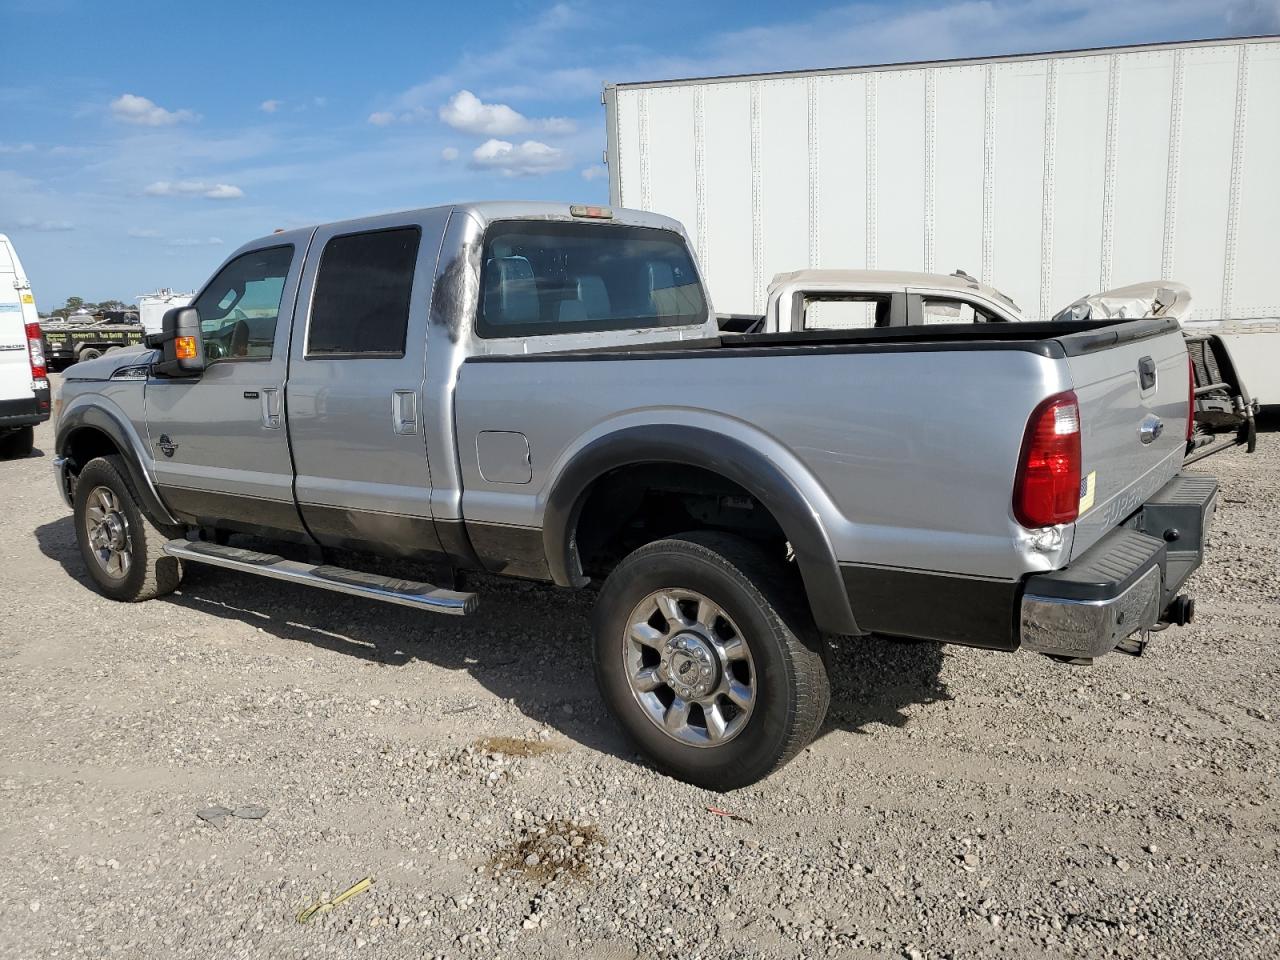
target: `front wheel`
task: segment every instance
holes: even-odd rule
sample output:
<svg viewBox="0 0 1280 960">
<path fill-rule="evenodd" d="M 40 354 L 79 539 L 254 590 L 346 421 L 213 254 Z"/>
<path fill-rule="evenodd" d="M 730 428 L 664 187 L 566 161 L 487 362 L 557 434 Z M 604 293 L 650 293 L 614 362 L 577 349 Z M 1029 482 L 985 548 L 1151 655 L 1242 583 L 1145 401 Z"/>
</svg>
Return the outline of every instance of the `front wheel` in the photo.
<svg viewBox="0 0 1280 960">
<path fill-rule="evenodd" d="M 180 560 L 163 553 L 162 546 L 166 540 L 180 535 L 180 531 L 161 529 L 143 514 L 124 465 L 118 455 L 92 459 L 80 472 L 75 487 L 74 516 L 77 536 L 83 560 L 97 589 L 111 599 L 130 602 L 146 600 L 169 593 L 177 587 L 182 577 Z"/>
<path fill-rule="evenodd" d="M 594 612 L 594 649 L 597 680 L 609 709 L 640 748 L 660 766 L 681 780 L 716 790 L 735 789 L 756 782 L 782 766 L 814 738 L 825 716 L 831 694 L 819 637 L 804 606 L 795 602 L 802 594 L 797 577 L 750 542 L 730 535 L 698 531 L 645 545 L 625 558 L 606 579 Z"/>
</svg>

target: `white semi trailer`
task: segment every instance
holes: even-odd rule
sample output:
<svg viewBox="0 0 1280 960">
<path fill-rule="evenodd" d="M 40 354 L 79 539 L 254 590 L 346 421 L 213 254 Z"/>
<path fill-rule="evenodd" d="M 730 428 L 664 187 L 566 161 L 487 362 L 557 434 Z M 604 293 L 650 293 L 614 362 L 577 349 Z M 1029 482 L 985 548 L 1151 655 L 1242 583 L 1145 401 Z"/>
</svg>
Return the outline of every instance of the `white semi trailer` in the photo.
<svg viewBox="0 0 1280 960">
<path fill-rule="evenodd" d="M 1259 402 L 1280 405 L 1280 272 L 1276 268 L 1280 204 L 1280 37 L 1259 37 L 960 60 L 610 85 L 605 88 L 611 202 L 674 216 L 688 226 L 718 310 L 728 313 L 762 314 L 768 285 L 775 274 L 807 267 L 880 268 L 947 273 L 960 268 L 1012 295 L 1028 320 L 1044 320 L 1083 295 L 1141 281 L 1172 278 L 1189 286 L 1193 299 L 1185 328 L 1221 334 L 1244 383 Z"/>
</svg>

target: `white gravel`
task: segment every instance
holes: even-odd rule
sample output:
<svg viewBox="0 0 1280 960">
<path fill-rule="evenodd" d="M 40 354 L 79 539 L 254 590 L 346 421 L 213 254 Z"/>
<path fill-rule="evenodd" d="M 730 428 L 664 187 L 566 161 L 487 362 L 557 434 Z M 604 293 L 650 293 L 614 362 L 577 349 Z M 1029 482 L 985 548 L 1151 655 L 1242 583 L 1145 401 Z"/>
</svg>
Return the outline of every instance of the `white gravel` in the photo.
<svg viewBox="0 0 1280 960">
<path fill-rule="evenodd" d="M 38 457 L 0 464 L 5 503 L 0 526 L 0 957 L 596 957 L 1274 957 L 1280 949 L 1280 544 L 1280 432 L 1264 433 L 1258 455 L 1232 451 L 1202 464 L 1222 478 L 1222 502 L 1205 566 L 1192 582 L 1200 621 L 1159 634 L 1143 659 L 1112 655 L 1087 669 L 1036 657 L 870 640 L 841 648 L 829 726 L 814 745 L 773 778 L 750 789 L 719 796 L 656 775 L 628 749 L 593 690 L 586 636 L 590 595 L 485 581 L 481 613 L 456 621 L 196 566 L 177 595 L 137 606 L 115 604 L 90 591 L 49 467 L 53 434 L 47 425 L 37 435 Z M 296 913 L 368 876 L 374 886 L 303 926 Z M 265 818 L 196 818 L 212 807 L 268 807 Z"/>
</svg>

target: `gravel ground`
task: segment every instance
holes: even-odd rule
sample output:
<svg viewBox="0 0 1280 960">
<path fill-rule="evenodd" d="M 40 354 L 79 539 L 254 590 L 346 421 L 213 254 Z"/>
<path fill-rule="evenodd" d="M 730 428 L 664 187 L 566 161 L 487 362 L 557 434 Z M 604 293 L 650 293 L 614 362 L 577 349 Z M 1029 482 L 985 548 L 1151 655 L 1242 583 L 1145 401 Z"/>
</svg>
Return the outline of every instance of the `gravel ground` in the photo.
<svg viewBox="0 0 1280 960">
<path fill-rule="evenodd" d="M 1112 655 L 1085 669 L 1037 657 L 868 640 L 840 648 L 831 716 L 819 740 L 778 775 L 752 788 L 720 796 L 672 781 L 648 769 L 622 740 L 594 693 L 586 638 L 589 596 L 511 583 L 484 583 L 482 612 L 463 622 L 196 566 L 177 595 L 137 606 L 111 603 L 91 591 L 49 471 L 53 432 L 43 426 L 32 459 L 1 463 L 0 604 L 0 957 L 522 957 L 1274 957 L 1280 949 L 1280 594 L 1275 527 L 1280 510 L 1280 433 L 1268 432 L 1254 457 L 1233 450 L 1203 464 L 1222 478 L 1222 501 L 1206 564 L 1190 585 L 1199 603 L 1197 624 L 1160 633 L 1143 659 Z M 372 887 L 302 925 L 295 915 L 369 875 Z"/>
</svg>

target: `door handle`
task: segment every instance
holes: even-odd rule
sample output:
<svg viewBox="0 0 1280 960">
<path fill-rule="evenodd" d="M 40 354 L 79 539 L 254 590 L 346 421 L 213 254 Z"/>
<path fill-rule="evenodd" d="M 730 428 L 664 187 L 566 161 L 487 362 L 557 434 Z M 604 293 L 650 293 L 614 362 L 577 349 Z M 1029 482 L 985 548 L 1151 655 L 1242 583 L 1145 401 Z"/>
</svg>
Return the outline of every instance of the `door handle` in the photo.
<svg viewBox="0 0 1280 960">
<path fill-rule="evenodd" d="M 395 390 L 392 395 L 392 412 L 393 432 L 399 435 L 415 435 L 419 432 L 418 411 L 418 399 L 417 392 L 413 390 Z"/>
<path fill-rule="evenodd" d="M 280 393 L 278 388 L 263 388 L 261 392 L 261 410 L 263 427 L 270 429 L 277 429 L 281 426 Z"/>
</svg>

